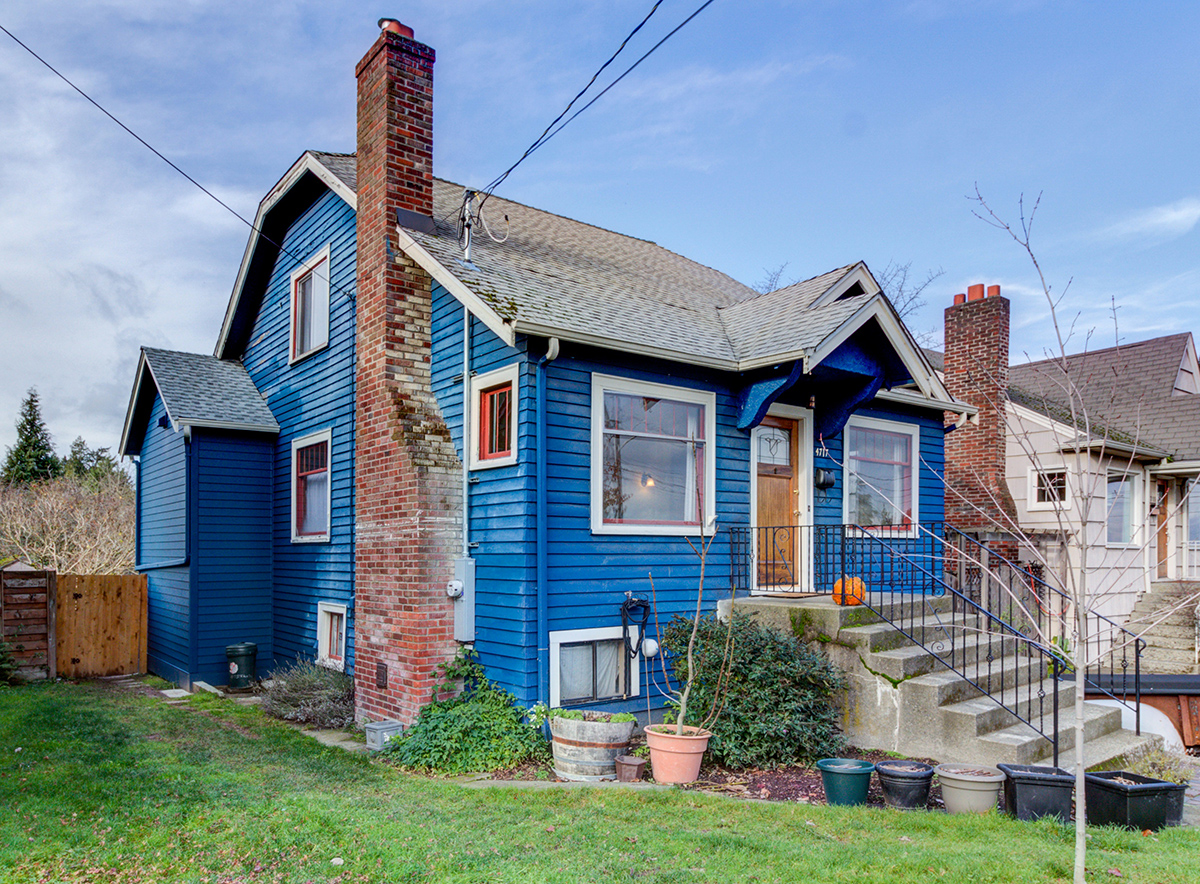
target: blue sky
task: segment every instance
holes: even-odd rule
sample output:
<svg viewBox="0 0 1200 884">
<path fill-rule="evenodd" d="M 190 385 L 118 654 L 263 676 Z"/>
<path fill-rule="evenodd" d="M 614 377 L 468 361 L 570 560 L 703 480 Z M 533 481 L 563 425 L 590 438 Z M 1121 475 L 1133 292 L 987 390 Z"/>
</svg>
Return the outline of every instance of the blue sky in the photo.
<svg viewBox="0 0 1200 884">
<path fill-rule="evenodd" d="M 975 185 L 1001 216 L 1016 222 L 1019 198 L 1043 196 L 1034 231 L 1034 248 L 1056 295 L 1071 281 L 1059 313 L 1076 331 L 1070 350 L 1112 345 L 1114 301 L 1123 341 L 1193 329 L 1200 304 L 1200 169 L 1196 161 L 1200 100 L 1196 38 L 1200 4 L 993 1 L 716 2 L 509 178 L 501 195 L 660 244 L 752 285 L 785 261 L 785 282 L 863 258 L 877 272 L 893 261 L 945 273 L 925 292 L 929 305 L 910 321 L 915 332 L 940 331 L 941 309 L 971 282 L 999 283 L 1013 303 L 1013 353 L 1040 357 L 1054 339 L 1046 304 L 1029 258 L 1000 232 L 972 216 Z M 395 15 L 435 50 L 435 175 L 468 185 L 484 185 L 517 158 L 651 6 L 650 0 L 361 3 L 5 0 L 0 22 L 245 216 L 304 149 L 354 150 L 354 66 L 373 40 L 380 15 Z M 249 232 L 0 34 L 0 447 L 13 444 L 19 400 L 35 385 L 60 450 L 81 434 L 93 445 L 116 446 L 140 344 L 211 353 Z M 694 9 L 701 0 L 667 0 L 611 70 L 621 70 Z"/>
</svg>

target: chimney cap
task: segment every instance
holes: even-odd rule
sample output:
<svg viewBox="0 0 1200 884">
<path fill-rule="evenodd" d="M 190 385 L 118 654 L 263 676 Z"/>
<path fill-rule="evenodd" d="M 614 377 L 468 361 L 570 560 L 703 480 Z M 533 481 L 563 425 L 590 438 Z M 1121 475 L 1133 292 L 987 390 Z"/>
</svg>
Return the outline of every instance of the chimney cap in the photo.
<svg viewBox="0 0 1200 884">
<path fill-rule="evenodd" d="M 383 17 L 379 19 L 378 26 L 382 31 L 395 33 L 408 39 L 414 39 L 414 34 L 413 29 L 392 18 Z"/>
</svg>

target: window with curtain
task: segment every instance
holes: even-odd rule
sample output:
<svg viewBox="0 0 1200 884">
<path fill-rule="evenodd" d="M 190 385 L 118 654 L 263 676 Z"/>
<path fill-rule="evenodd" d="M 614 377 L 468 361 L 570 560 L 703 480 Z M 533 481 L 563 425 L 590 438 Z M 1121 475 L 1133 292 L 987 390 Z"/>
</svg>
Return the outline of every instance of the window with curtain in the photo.
<svg viewBox="0 0 1200 884">
<path fill-rule="evenodd" d="M 294 447 L 293 455 L 294 477 L 294 504 L 293 508 L 294 526 L 293 535 L 295 539 L 327 539 L 329 534 L 330 477 L 329 468 L 329 439 L 325 438 L 310 444 L 299 444 Z"/>
<path fill-rule="evenodd" d="M 847 424 L 845 432 L 845 449 L 846 495 L 844 508 L 846 523 L 866 527 L 909 528 L 915 522 L 916 428 L 890 429 L 881 422 L 852 422 Z"/>
</svg>

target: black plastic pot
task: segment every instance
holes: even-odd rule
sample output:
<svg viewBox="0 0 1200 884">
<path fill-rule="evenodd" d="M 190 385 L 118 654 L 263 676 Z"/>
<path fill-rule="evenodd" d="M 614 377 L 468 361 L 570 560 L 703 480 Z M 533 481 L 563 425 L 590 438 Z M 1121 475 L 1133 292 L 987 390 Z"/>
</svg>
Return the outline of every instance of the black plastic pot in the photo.
<svg viewBox="0 0 1200 884">
<path fill-rule="evenodd" d="M 1031 766 L 1000 763 L 996 766 L 1007 775 L 1004 784 L 1005 809 L 1008 814 L 1020 820 L 1032 820 L 1046 816 L 1054 816 L 1064 823 L 1070 822 L 1074 787 L 1074 776 L 1067 771 L 1056 767 Z"/>
<path fill-rule="evenodd" d="M 877 763 L 875 768 L 882 790 L 884 801 L 888 806 L 904 810 L 925 808 L 928 802 L 934 768 L 929 764 L 917 761 L 897 760 Z"/>
<path fill-rule="evenodd" d="M 1183 798 L 1186 786 L 1123 771 L 1104 771 L 1086 774 L 1087 823 L 1097 825 L 1119 825 L 1136 830 L 1157 830 L 1169 825 L 1180 825 L 1182 817 Z M 1117 777 L 1128 782 L 1117 782 Z"/>
</svg>

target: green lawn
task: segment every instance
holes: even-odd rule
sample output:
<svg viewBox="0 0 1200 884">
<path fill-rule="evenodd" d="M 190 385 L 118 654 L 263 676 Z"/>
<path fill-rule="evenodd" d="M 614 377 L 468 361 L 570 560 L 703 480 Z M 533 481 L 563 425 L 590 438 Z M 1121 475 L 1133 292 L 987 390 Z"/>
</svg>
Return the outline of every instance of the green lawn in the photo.
<svg viewBox="0 0 1200 884">
<path fill-rule="evenodd" d="M 982 882 L 1070 881 L 1072 834 L 1051 823 L 1019 824 L 995 814 L 978 818 L 739 801 L 678 791 L 467 789 L 451 783 L 410 776 L 310 740 L 252 710 L 206 696 L 174 708 L 158 700 L 63 684 L 0 690 L 0 881 L 392 882 L 739 882 L 743 881 Z M 1095 881 L 1178 882 L 1199 881 L 1200 834 L 1190 829 L 1165 831 L 1153 837 L 1095 828 L 1090 839 L 1089 877 Z"/>
</svg>

